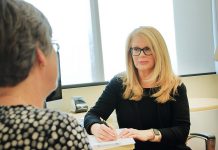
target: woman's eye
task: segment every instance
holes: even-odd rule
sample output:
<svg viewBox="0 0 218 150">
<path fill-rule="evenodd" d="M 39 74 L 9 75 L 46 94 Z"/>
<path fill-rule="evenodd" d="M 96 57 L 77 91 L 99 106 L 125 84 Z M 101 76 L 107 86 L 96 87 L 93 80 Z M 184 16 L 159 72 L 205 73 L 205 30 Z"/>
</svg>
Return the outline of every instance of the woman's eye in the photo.
<svg viewBox="0 0 218 150">
<path fill-rule="evenodd" d="M 134 51 L 140 51 L 140 48 L 136 48 L 138 47 L 134 48 Z"/>
<path fill-rule="evenodd" d="M 150 50 L 150 48 L 148 47 L 143 48 L 146 50 Z"/>
</svg>

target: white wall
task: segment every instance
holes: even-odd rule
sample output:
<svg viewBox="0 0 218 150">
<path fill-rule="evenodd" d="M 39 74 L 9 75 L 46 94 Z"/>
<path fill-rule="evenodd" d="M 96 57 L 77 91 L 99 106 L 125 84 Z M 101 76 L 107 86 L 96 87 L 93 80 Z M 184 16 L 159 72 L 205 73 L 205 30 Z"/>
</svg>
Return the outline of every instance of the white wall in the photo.
<svg viewBox="0 0 218 150">
<path fill-rule="evenodd" d="M 210 72 L 215 72 L 214 53 L 214 44 L 213 25 L 212 2 L 211 0 L 173 0 L 174 6 L 174 16 L 175 26 L 176 46 L 178 66 L 178 74 L 182 75 L 187 74 L 205 73 Z"/>
<path fill-rule="evenodd" d="M 218 136 L 218 109 L 215 109 L 211 110 L 203 111 L 191 112 L 190 116 L 191 118 L 191 129 L 190 131 L 194 133 L 194 132 L 200 133 L 198 132 L 207 133 L 213 133 L 216 137 L 216 150 L 218 150 L 217 140 Z M 194 140 L 190 140 L 189 144 L 191 145 L 193 150 L 205 150 L 204 148 L 204 144 L 203 140 L 197 139 L 192 139 Z"/>
<path fill-rule="evenodd" d="M 218 61 L 215 62 L 216 70 L 216 74 L 218 74 Z"/>
<path fill-rule="evenodd" d="M 199 76 L 183 77 L 182 79 L 185 84 L 187 88 L 187 93 L 189 98 L 218 98 L 218 75 L 214 74 L 212 75 L 205 75 Z M 48 105 L 50 108 L 57 109 L 63 111 L 69 112 L 71 109 L 71 97 L 74 96 L 83 96 L 84 98 L 87 102 L 90 107 L 93 106 L 100 95 L 103 91 L 105 87 L 105 85 L 102 85 L 98 86 L 94 86 L 77 88 L 65 89 L 63 91 L 63 100 L 61 101 L 57 101 L 49 102 Z"/>
<path fill-rule="evenodd" d="M 183 77 L 182 79 L 185 84 L 187 88 L 187 93 L 189 98 L 218 98 L 218 75 L 214 74 L 212 75 L 207 75 L 197 76 Z"/>
<path fill-rule="evenodd" d="M 216 54 L 215 57 L 216 60 L 215 65 L 217 75 L 218 73 L 218 0 L 212 0 L 212 4 L 213 8 L 212 6 L 213 18 L 213 27 L 214 43 L 214 50 Z"/>
</svg>

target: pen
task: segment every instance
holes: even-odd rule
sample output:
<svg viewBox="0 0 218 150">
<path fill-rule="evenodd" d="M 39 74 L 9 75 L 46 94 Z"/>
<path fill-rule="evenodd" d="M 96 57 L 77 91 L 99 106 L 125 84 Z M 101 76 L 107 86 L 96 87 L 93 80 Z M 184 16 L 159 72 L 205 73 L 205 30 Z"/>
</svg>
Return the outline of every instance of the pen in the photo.
<svg viewBox="0 0 218 150">
<path fill-rule="evenodd" d="M 101 123 L 107 126 L 108 128 L 109 126 L 104 119 L 103 121 L 102 119 Z"/>
<path fill-rule="evenodd" d="M 115 140 L 117 139 L 117 135 L 116 130 L 112 128 L 112 127 L 108 125 L 106 121 L 103 119 L 102 118 L 101 123 L 105 125 L 112 130 L 113 130 L 112 132 L 111 130 L 109 134 L 113 136 L 114 137 L 115 137 L 114 141 Z"/>
</svg>

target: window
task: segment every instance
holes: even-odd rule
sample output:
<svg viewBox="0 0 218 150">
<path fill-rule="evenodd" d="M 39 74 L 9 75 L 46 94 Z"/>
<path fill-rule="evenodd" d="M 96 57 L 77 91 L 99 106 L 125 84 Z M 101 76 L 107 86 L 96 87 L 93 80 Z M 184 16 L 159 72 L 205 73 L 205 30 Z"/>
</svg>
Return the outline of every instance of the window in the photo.
<svg viewBox="0 0 218 150">
<path fill-rule="evenodd" d="M 125 70 L 125 55 L 124 53 L 125 43 L 128 33 L 138 26 L 153 26 L 161 32 L 165 39 L 170 52 L 172 64 L 176 64 L 176 55 L 173 12 L 173 4 L 172 0 L 128 0 L 130 1 L 122 0 L 111 0 L 107 1 L 103 0 L 80 0 L 76 1 L 64 0 L 25 0 L 31 3 L 42 11 L 48 19 L 53 29 L 53 39 L 60 44 L 61 79 L 63 85 L 68 85 L 86 83 L 108 81 L 116 74 Z M 176 65 L 173 65 L 174 70 L 177 71 Z"/>
<path fill-rule="evenodd" d="M 164 38 L 168 47 L 171 58 L 172 64 L 175 64 L 176 58 L 175 37 L 173 13 L 173 0 L 128 0 L 130 1 L 122 0 L 110 0 L 106 1 L 102 0 L 99 0 L 99 9 L 101 32 L 103 57 L 104 63 L 105 79 L 108 80 L 116 74 L 120 72 L 125 70 L 125 45 L 126 39 L 129 33 L 134 29 L 140 26 L 152 26 L 156 28 L 160 31 Z M 172 66 L 175 71 L 177 70 L 177 66 L 176 65 Z M 114 61 L 112 66 L 111 61 Z"/>
<path fill-rule="evenodd" d="M 92 82 L 91 74 L 90 45 L 89 41 L 90 19 L 90 6 L 89 1 L 85 0 L 74 1 L 68 0 L 25 0 L 31 3 L 43 12 L 48 19 L 52 27 L 53 31 L 53 38 L 60 46 L 60 51 L 61 75 L 62 85 L 74 84 Z"/>
</svg>

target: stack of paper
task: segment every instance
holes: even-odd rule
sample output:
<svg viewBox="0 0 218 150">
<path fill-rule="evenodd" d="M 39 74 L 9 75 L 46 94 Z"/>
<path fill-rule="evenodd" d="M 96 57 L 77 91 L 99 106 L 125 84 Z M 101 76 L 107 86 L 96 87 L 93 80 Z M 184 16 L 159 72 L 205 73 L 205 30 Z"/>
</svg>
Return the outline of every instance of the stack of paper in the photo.
<svg viewBox="0 0 218 150">
<path fill-rule="evenodd" d="M 90 135 L 88 136 L 91 147 L 95 150 L 99 150 L 98 149 L 102 150 L 111 148 L 116 147 L 128 145 L 134 145 L 135 143 L 134 139 L 132 138 L 121 138 L 114 141 L 101 142 L 97 141 L 95 137 L 92 135 Z M 116 129 L 119 130 L 116 132 L 120 132 L 120 129 Z"/>
</svg>

